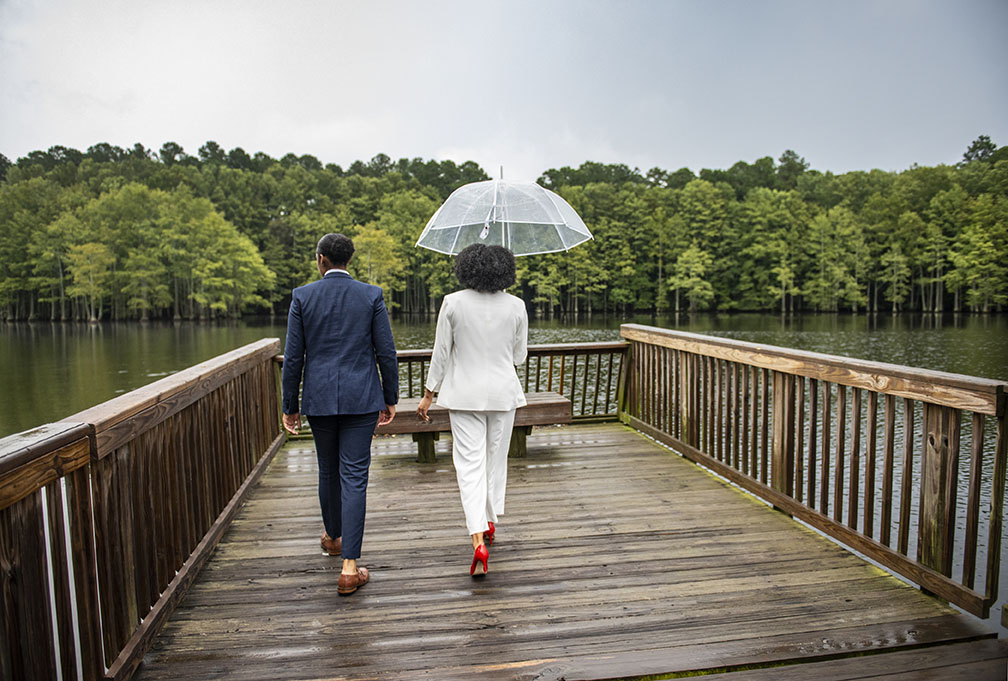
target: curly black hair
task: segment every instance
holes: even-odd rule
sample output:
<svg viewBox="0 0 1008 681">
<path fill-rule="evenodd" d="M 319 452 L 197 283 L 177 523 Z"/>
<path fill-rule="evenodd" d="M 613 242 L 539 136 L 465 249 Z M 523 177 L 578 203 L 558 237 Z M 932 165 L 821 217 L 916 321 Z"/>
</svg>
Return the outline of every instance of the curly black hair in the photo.
<svg viewBox="0 0 1008 681">
<path fill-rule="evenodd" d="M 454 273 L 463 287 L 485 292 L 501 291 L 513 285 L 516 280 L 516 272 L 515 257 L 511 251 L 501 246 L 476 243 L 464 248 L 456 257 L 454 265 Z"/>
<path fill-rule="evenodd" d="M 316 254 L 322 254 L 329 262 L 332 266 L 346 265 L 349 261 L 355 250 L 352 240 L 348 237 L 342 234 L 334 233 L 328 233 L 319 240 L 316 250 Z"/>
</svg>

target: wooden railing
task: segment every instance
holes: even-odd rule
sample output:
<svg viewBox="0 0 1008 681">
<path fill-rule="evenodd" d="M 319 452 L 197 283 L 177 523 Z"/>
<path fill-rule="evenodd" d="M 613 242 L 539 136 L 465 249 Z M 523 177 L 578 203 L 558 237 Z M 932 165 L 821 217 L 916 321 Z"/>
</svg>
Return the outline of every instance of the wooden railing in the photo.
<svg viewBox="0 0 1008 681">
<path fill-rule="evenodd" d="M 571 399 L 574 420 L 601 419 L 616 419 L 619 379 L 627 346 L 623 341 L 610 342 L 537 345 L 529 345 L 527 361 L 518 368 L 518 376 L 526 392 L 555 391 Z M 402 397 L 418 397 L 422 395 L 432 349 L 398 351 L 400 378 L 400 392 Z"/>
<path fill-rule="evenodd" d="M 279 341 L 263 339 L 75 415 L 64 421 L 0 440 L 0 679 L 128 679 L 224 532 L 246 494 L 283 442 L 277 416 L 277 381 L 272 358 L 279 349 Z"/>
<path fill-rule="evenodd" d="M 626 324 L 620 334 L 631 343 L 622 419 L 777 507 L 973 614 L 986 618 L 997 597 L 1006 469 L 1006 383 L 996 381 Z"/>
</svg>

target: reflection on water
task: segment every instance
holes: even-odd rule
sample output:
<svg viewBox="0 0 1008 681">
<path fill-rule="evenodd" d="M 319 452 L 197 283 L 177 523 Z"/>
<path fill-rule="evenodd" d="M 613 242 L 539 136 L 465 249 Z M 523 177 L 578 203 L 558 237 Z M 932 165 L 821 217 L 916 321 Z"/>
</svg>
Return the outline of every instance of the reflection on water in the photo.
<svg viewBox="0 0 1008 681">
<path fill-rule="evenodd" d="M 285 318 L 223 323 L 111 323 L 96 325 L 62 323 L 0 324 L 0 377 L 7 396 L 0 414 L 0 437 L 61 418 L 263 337 L 284 338 Z M 540 344 L 618 340 L 621 320 L 768 344 L 985 377 L 1008 380 L 1008 319 L 1004 316 L 946 316 L 943 320 L 927 316 L 804 315 L 785 319 L 768 314 L 732 314 L 656 319 L 641 316 L 626 320 L 596 318 L 571 323 L 552 320 L 533 320 L 530 324 L 529 343 Z M 399 349 L 432 347 L 435 320 L 393 322 L 393 330 Z"/>
</svg>

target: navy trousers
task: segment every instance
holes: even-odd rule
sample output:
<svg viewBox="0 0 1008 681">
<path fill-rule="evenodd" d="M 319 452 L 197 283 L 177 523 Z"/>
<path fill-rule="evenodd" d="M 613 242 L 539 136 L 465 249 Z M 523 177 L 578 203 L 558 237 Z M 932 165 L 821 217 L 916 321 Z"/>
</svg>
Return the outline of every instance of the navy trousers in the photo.
<svg viewBox="0 0 1008 681">
<path fill-rule="evenodd" d="M 342 557 L 347 560 L 360 558 L 366 507 L 366 494 L 371 456 L 371 444 L 378 417 L 377 412 L 371 414 L 307 416 L 312 431 L 317 455 L 319 472 L 319 498 L 324 527 L 331 538 L 342 537 Z"/>
</svg>

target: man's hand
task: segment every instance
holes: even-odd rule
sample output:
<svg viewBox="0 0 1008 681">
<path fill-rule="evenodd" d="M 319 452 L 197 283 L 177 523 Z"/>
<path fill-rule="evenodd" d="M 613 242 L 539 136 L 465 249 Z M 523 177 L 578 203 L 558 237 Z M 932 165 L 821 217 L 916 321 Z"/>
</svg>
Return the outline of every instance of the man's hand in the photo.
<svg viewBox="0 0 1008 681">
<path fill-rule="evenodd" d="M 297 436 L 300 425 L 300 412 L 296 412 L 292 414 L 283 414 L 282 419 L 284 429 Z"/>
<path fill-rule="evenodd" d="M 389 424 L 394 418 L 396 411 L 395 405 L 390 405 L 386 404 L 386 409 L 379 412 L 378 427 Z"/>
</svg>

